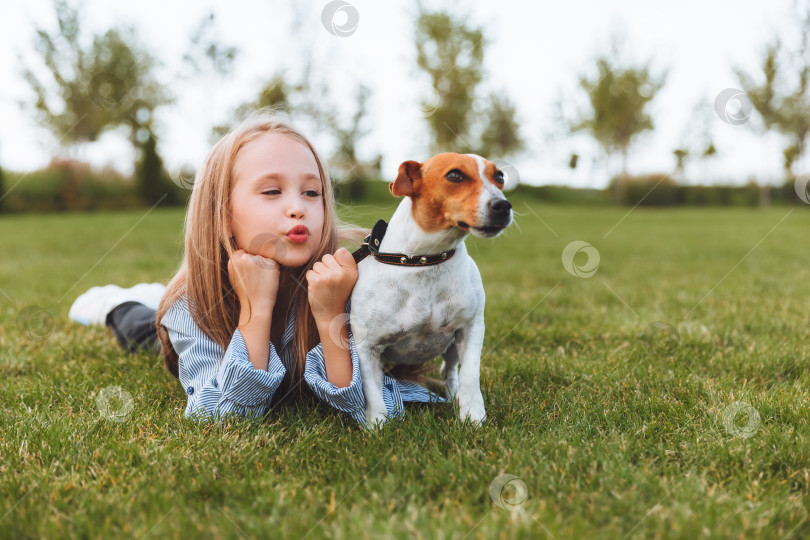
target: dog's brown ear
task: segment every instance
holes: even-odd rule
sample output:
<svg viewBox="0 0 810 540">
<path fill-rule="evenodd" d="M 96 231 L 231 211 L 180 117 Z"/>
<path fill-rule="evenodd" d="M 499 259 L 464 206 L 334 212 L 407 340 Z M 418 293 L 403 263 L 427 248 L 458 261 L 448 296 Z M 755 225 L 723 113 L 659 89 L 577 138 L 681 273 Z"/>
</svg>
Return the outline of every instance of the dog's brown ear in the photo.
<svg viewBox="0 0 810 540">
<path fill-rule="evenodd" d="M 414 188 L 413 184 L 415 180 L 421 179 L 421 163 L 412 160 L 403 162 L 400 166 L 396 180 L 389 184 L 389 189 L 392 194 L 397 197 L 404 196 L 409 196 L 413 194 Z"/>
</svg>

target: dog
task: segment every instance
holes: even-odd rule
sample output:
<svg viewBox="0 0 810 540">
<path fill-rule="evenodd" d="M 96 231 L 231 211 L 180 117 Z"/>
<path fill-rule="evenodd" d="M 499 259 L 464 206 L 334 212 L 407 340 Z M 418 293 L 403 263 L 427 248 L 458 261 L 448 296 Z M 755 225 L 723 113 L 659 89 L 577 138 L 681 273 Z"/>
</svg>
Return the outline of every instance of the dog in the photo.
<svg viewBox="0 0 810 540">
<path fill-rule="evenodd" d="M 494 163 L 474 154 L 440 153 L 424 162 L 406 161 L 400 165 L 397 178 L 388 185 L 392 195 L 403 198 L 387 225 L 380 219 L 363 247 L 375 256 L 362 258 L 358 264 L 358 278 L 351 295 L 350 326 L 362 326 L 366 333 L 356 344 L 366 405 L 365 416 L 367 427 L 387 421 L 382 385 L 383 362 L 421 364 L 442 356 L 441 375 L 445 383 L 447 396 L 458 404 L 460 418 L 481 425 L 486 415 L 479 379 L 480 359 L 485 330 L 484 317 L 485 294 L 479 270 L 467 252 L 464 241 L 468 234 L 488 238 L 497 236 L 512 223 L 511 203 L 503 196 L 504 174 Z"/>
</svg>

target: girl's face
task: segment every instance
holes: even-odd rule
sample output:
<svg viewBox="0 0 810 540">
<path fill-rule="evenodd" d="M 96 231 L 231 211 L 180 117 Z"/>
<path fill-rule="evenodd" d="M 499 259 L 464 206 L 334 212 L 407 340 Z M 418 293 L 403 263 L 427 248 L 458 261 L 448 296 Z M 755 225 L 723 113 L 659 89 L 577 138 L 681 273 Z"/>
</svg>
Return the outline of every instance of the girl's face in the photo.
<svg viewBox="0 0 810 540">
<path fill-rule="evenodd" d="M 298 267 L 307 263 L 314 255 L 321 240 L 324 222 L 323 191 L 316 160 L 307 146 L 285 135 L 276 133 L 265 133 L 240 148 L 233 169 L 233 184 L 230 201 L 230 228 L 239 249 L 273 259 L 283 267 Z"/>
</svg>

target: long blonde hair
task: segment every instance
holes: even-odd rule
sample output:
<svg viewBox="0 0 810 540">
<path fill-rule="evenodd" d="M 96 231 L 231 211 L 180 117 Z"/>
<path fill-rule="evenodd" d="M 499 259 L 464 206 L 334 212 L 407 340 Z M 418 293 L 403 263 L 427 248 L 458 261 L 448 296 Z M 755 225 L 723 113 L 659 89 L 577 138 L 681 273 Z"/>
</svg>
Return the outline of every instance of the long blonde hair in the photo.
<svg viewBox="0 0 810 540">
<path fill-rule="evenodd" d="M 184 226 L 185 246 L 183 261 L 168 285 L 157 310 L 156 325 L 165 366 L 172 375 L 179 378 L 178 357 L 161 322 L 168 309 L 185 293 L 192 317 L 197 326 L 225 351 L 237 327 L 241 306 L 229 280 L 228 261 L 236 247 L 229 235 L 229 201 L 233 186 L 233 169 L 239 149 L 267 132 L 283 134 L 307 146 L 315 158 L 322 184 L 324 211 L 324 228 L 321 241 L 310 261 L 300 268 L 291 270 L 295 289 L 290 302 L 295 304 L 294 325 L 296 331 L 292 340 L 294 360 L 292 372 L 287 373 L 278 392 L 284 398 L 297 388 L 299 396 L 308 392 L 307 384 L 302 384 L 307 352 L 317 345 L 320 340 L 308 300 L 305 273 L 327 253 L 333 254 L 344 240 L 360 242 L 370 231 L 341 222 L 336 214 L 334 189 L 328 171 L 315 148 L 302 133 L 267 110 L 261 110 L 248 117 L 214 145 L 196 176 L 189 202 Z M 423 375 L 433 367 L 428 365 L 400 365 L 389 372 L 392 376 L 417 382 L 438 382 Z"/>
</svg>

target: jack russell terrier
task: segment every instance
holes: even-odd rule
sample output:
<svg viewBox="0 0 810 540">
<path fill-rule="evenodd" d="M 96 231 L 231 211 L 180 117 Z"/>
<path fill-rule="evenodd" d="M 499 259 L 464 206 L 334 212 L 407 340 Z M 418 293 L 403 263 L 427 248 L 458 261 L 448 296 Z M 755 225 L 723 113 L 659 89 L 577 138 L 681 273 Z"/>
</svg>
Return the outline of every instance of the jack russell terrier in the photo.
<svg viewBox="0 0 810 540">
<path fill-rule="evenodd" d="M 367 427 L 387 420 L 383 397 L 382 362 L 420 364 L 442 355 L 441 375 L 444 380 L 448 397 L 459 404 L 460 418 L 481 425 L 486 415 L 479 379 L 481 349 L 483 345 L 485 293 L 478 268 L 467 252 L 464 241 L 468 234 L 489 238 L 499 235 L 512 221 L 511 203 L 503 196 L 504 174 L 494 163 L 474 154 L 441 153 L 424 162 L 406 161 L 400 165 L 396 180 L 388 185 L 393 196 L 404 197 L 388 224 L 380 219 L 361 248 L 355 252 L 359 276 L 351 295 L 351 321 L 365 329 L 367 334 L 356 345 L 366 405 L 365 416 Z"/>
</svg>

